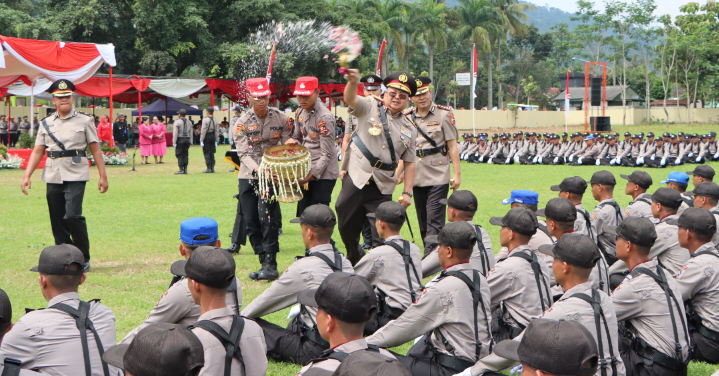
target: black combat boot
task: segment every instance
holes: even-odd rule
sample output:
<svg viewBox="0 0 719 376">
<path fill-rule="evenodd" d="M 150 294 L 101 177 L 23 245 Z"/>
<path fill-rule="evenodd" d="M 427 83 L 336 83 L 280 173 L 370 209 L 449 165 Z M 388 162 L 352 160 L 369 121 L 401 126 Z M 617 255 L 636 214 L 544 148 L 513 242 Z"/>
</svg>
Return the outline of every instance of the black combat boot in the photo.
<svg viewBox="0 0 719 376">
<path fill-rule="evenodd" d="M 265 258 L 265 254 L 263 253 L 258 255 L 259 261 L 261 265 L 260 269 L 256 272 L 252 272 L 249 274 L 249 278 L 253 280 L 258 280 L 258 275 L 266 269 L 265 263 L 266 265 Z"/>
<path fill-rule="evenodd" d="M 232 243 L 228 249 L 227 247 L 227 251 L 230 253 L 231 253 L 235 254 L 240 252 L 241 247 L 240 245 L 236 243 Z"/>
<path fill-rule="evenodd" d="M 257 278 L 259 280 L 267 280 L 271 281 L 275 280 L 279 277 L 279 273 L 277 269 L 276 253 L 265 253 L 265 261 L 263 265 L 264 270 L 261 269 L 258 273 Z"/>
<path fill-rule="evenodd" d="M 215 165 L 215 163 L 213 163 L 210 165 L 211 171 L 211 173 L 215 173 L 214 167 Z"/>
<path fill-rule="evenodd" d="M 173 173 L 176 175 L 183 174 L 183 167 L 182 165 L 178 165 L 179 169 L 176 173 Z"/>
<path fill-rule="evenodd" d="M 211 168 L 211 164 L 207 163 L 206 166 L 207 167 L 205 171 L 202 172 L 204 173 L 211 173 L 213 172 Z"/>
</svg>

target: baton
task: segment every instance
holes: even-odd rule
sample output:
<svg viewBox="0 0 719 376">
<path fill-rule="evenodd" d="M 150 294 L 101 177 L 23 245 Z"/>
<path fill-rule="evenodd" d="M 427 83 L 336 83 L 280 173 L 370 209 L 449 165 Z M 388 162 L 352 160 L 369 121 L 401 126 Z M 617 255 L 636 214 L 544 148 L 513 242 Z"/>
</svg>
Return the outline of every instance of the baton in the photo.
<svg viewBox="0 0 719 376">
<path fill-rule="evenodd" d="M 408 225 L 409 230 L 412 238 L 412 242 L 415 243 L 415 239 L 413 233 L 413 232 L 410 221 L 409 220 L 407 213 L 405 211 L 405 218 Z"/>
</svg>

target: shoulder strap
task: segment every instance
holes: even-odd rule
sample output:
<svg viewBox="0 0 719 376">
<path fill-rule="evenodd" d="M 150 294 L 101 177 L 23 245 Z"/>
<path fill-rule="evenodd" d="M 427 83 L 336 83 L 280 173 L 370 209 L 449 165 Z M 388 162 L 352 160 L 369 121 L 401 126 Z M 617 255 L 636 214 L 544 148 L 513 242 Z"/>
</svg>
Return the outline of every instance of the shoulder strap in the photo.
<svg viewBox="0 0 719 376">
<path fill-rule="evenodd" d="M 388 126 L 388 122 L 386 113 L 386 109 L 380 100 L 378 102 L 378 108 L 380 112 L 381 121 L 383 124 L 383 128 L 386 138 L 393 165 L 396 164 L 396 157 L 393 143 Z"/>
<path fill-rule="evenodd" d="M 335 260 L 334 264 L 326 255 L 318 252 L 314 252 L 307 255 L 317 257 L 321 259 L 331 268 L 333 272 L 341 272 L 342 270 L 342 265 L 341 256 L 339 252 L 335 251 Z"/>
<path fill-rule="evenodd" d="M 538 225 L 538 229 L 545 233 L 551 240 L 552 238 L 552 237 L 548 230 L 547 226 L 540 223 Z"/>
<path fill-rule="evenodd" d="M 474 335 L 475 339 L 475 351 L 476 359 L 479 360 L 481 351 L 482 344 L 479 340 L 478 336 L 477 313 L 479 304 L 481 305 L 483 313 L 487 321 L 487 327 L 491 328 L 490 323 L 490 319 L 485 309 L 483 299 L 481 293 L 481 283 L 480 278 L 482 278 L 477 270 L 473 270 L 473 278 L 471 279 L 464 273 L 458 271 L 442 272 L 442 275 L 447 276 L 451 276 L 459 279 L 465 283 L 469 289 L 471 293 L 473 301 L 474 316 L 474 320 L 473 322 L 475 331 Z M 490 340 L 490 347 L 489 352 L 492 352 L 492 340 Z"/>
<path fill-rule="evenodd" d="M 415 124 L 416 128 L 419 132 L 432 146 L 433 147 L 437 147 L 436 141 L 432 138 L 427 135 L 420 127 L 416 125 L 416 109 L 414 109 L 411 113 L 412 122 Z"/>
<path fill-rule="evenodd" d="M 77 327 L 80 333 L 84 362 L 86 376 L 91 376 L 92 372 L 89 354 L 89 348 L 87 338 L 87 330 L 89 329 L 93 333 L 102 364 L 103 371 L 105 376 L 109 376 L 109 371 L 107 363 L 102 358 L 104 353 L 104 349 L 98 333 L 94 327 L 92 321 L 88 318 L 90 306 L 89 302 L 80 301 L 78 309 L 75 309 L 63 303 L 59 303 L 52 306 L 50 308 L 59 310 L 66 313 L 75 319 Z"/>
<path fill-rule="evenodd" d="M 580 209 L 576 210 L 581 213 L 584 217 L 587 228 L 587 230 L 591 239 L 595 239 L 595 237 L 592 231 L 592 229 L 590 217 L 589 213 L 585 210 L 578 210 Z"/>
<path fill-rule="evenodd" d="M 598 345 L 598 350 L 603 353 L 603 343 L 601 331 L 601 321 L 604 322 L 605 333 L 611 359 L 612 375 L 617 375 L 617 369 L 616 364 L 618 362 L 614 354 L 613 346 L 609 329 L 604 313 L 601 307 L 601 297 L 596 289 L 592 289 L 592 298 L 583 293 L 576 293 L 571 296 L 581 299 L 588 303 L 592 306 L 594 313 Z M 607 360 L 602 356 L 599 365 L 601 368 L 601 376 L 607 376 Z"/>
<path fill-rule="evenodd" d="M 10 358 L 4 358 L 4 368 L 1 376 L 19 376 L 21 369 L 21 362 L 18 360 Z"/>
<path fill-rule="evenodd" d="M 231 285 L 227 288 L 226 292 L 232 292 L 233 294 L 234 299 L 235 303 L 235 314 L 239 316 L 240 314 L 240 307 L 238 293 L 237 278 L 233 278 Z"/>
<path fill-rule="evenodd" d="M 621 208 L 617 202 L 613 201 L 609 201 L 604 204 L 608 204 L 612 206 L 615 210 L 615 219 L 617 220 L 617 224 L 619 224 L 624 218 Z"/>
<path fill-rule="evenodd" d="M 43 126 L 45 129 L 48 135 L 62 150 L 66 150 L 66 148 L 63 143 L 59 141 L 56 137 L 50 130 L 48 125 L 45 120 L 44 118 L 42 121 Z"/>
<path fill-rule="evenodd" d="M 482 275 L 486 276 L 489 270 L 490 265 L 486 249 L 482 240 L 481 225 L 475 225 L 475 229 L 477 237 L 477 245 L 479 249 L 480 253 L 480 257 L 482 264 Z"/>
<path fill-rule="evenodd" d="M 651 203 L 648 199 L 644 198 L 640 198 L 636 199 L 633 203 L 639 201 L 646 203 L 650 205 L 651 205 Z"/>
<path fill-rule="evenodd" d="M 422 281 L 418 274 L 416 267 L 413 262 L 411 257 L 410 250 L 410 244 L 408 240 L 403 240 L 403 246 L 401 247 L 396 243 L 392 241 L 385 241 L 384 244 L 390 246 L 400 253 L 403 258 L 410 293 L 411 297 L 411 301 L 413 304 L 416 300 L 416 294 L 413 286 L 409 269 L 411 266 L 417 280 L 419 284 L 418 288 L 420 291 L 423 287 L 421 286 Z"/>
<path fill-rule="evenodd" d="M 712 252 L 709 250 L 702 250 L 704 251 L 697 252 L 692 255 L 692 257 L 696 257 L 702 255 L 711 255 L 717 258 L 719 258 L 719 254 Z"/>
<path fill-rule="evenodd" d="M 514 252 L 508 257 L 517 257 L 522 258 L 529 262 L 533 271 L 535 275 L 535 279 L 540 296 L 542 311 L 545 311 L 551 304 L 551 297 L 547 283 L 543 276 L 539 262 L 535 253 L 530 251 L 531 256 L 523 252 Z M 543 292 L 541 284 L 544 284 L 544 290 Z M 547 298 L 547 303 L 545 303 L 545 297 L 545 293 Z"/>
<path fill-rule="evenodd" d="M 199 321 L 189 327 L 196 327 L 207 331 L 220 341 L 226 350 L 224 373 L 224 376 L 231 376 L 231 366 L 232 358 L 235 358 L 244 363 L 240 347 L 240 340 L 244 327 L 244 318 L 234 315 L 229 335 L 223 328 L 213 321 L 207 320 Z"/>
</svg>

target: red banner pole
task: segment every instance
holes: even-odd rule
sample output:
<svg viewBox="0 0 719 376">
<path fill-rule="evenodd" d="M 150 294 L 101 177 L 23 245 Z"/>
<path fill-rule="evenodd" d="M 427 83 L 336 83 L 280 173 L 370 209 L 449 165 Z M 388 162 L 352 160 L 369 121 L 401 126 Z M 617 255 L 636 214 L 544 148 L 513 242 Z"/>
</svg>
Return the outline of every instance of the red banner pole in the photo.
<svg viewBox="0 0 719 376">
<path fill-rule="evenodd" d="M 109 97 L 110 113 L 110 117 L 109 121 L 111 125 L 111 134 L 112 132 L 112 124 L 114 123 L 113 116 L 113 103 L 112 82 L 112 76 L 113 78 L 112 71 L 112 66 L 109 66 L 109 79 L 110 85 L 109 83 L 110 92 Z M 114 144 L 112 136 L 110 142 L 110 147 L 113 147 Z"/>
<path fill-rule="evenodd" d="M 213 107 L 213 109 L 215 105 L 215 101 L 214 90 L 215 89 L 211 88 L 211 107 Z"/>
<path fill-rule="evenodd" d="M 379 53 L 377 65 L 376 74 L 381 77 L 381 64 L 382 60 L 383 52 L 385 48 L 386 43 L 386 39 L 383 39 L 383 40 Z"/>
<path fill-rule="evenodd" d="M 141 100 L 141 93 L 138 89 L 138 107 L 139 113 L 138 117 L 140 120 L 138 120 L 138 127 L 141 123 L 141 120 L 142 116 L 141 113 L 142 109 Z"/>
</svg>

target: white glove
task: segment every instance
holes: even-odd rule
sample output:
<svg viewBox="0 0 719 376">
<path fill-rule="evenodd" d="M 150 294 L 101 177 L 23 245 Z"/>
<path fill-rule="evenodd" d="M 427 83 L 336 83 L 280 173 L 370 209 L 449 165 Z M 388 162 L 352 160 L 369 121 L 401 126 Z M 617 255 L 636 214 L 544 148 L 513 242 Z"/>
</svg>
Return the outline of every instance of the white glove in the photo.
<svg viewBox="0 0 719 376">
<path fill-rule="evenodd" d="M 200 146 L 203 147 L 204 147 L 204 143 L 202 142 L 200 142 Z"/>
<path fill-rule="evenodd" d="M 465 160 L 466 160 L 466 154 L 462 153 L 460 156 L 460 159 Z"/>
<path fill-rule="evenodd" d="M 559 157 L 555 157 L 553 161 L 554 164 L 557 164 L 558 162 Z"/>
<path fill-rule="evenodd" d="M 675 162 L 676 165 L 680 165 L 681 163 L 681 159 L 679 158 L 677 158 Z"/>
<path fill-rule="evenodd" d="M 491 159 L 489 159 L 487 163 L 491 165 L 492 163 L 493 165 L 493 160 Z"/>
<path fill-rule="evenodd" d="M 637 164 L 644 164 L 644 157 L 638 157 L 637 162 Z"/>
<path fill-rule="evenodd" d="M 655 160 L 655 156 L 652 156 L 651 159 L 653 162 Z"/>
<path fill-rule="evenodd" d="M 666 158 L 662 158 L 660 164 L 660 165 L 664 166 L 666 163 Z"/>
<path fill-rule="evenodd" d="M 540 165 L 543 161 L 543 157 L 538 157 L 537 161 Z"/>
<path fill-rule="evenodd" d="M 567 159 L 571 162 L 572 162 L 574 157 L 574 155 L 569 155 L 571 156 Z"/>
<path fill-rule="evenodd" d="M 516 156 L 514 158 L 515 163 L 520 163 L 519 158 L 520 157 Z M 505 163 L 505 164 L 509 163 L 509 157 L 506 162 Z"/>
<path fill-rule="evenodd" d="M 690 156 L 690 158 L 694 156 L 694 153 L 690 153 L 688 156 L 689 158 Z"/>
<path fill-rule="evenodd" d="M 523 371 L 523 367 L 521 364 L 515 367 L 511 370 L 510 375 L 520 375 Z"/>
<path fill-rule="evenodd" d="M 177 146 L 177 144 L 172 144 L 174 145 L 172 146 L 176 148 Z"/>
<path fill-rule="evenodd" d="M 597 159 L 595 163 L 596 166 L 600 166 L 601 164 L 601 160 L 599 159 Z"/>
<path fill-rule="evenodd" d="M 612 164 L 612 166 L 616 164 L 616 159 L 611 159 L 609 163 L 611 166 Z"/>
<path fill-rule="evenodd" d="M 290 320 L 299 314 L 301 310 L 301 306 L 298 304 L 291 308 L 289 313 L 287 319 Z"/>
<path fill-rule="evenodd" d="M 469 367 L 460 373 L 452 375 L 455 376 L 472 376 L 471 372 L 471 368 L 473 367 Z"/>
<path fill-rule="evenodd" d="M 533 164 L 536 164 L 538 160 L 539 157 L 535 156 L 532 161 Z"/>
<path fill-rule="evenodd" d="M 215 143 L 215 147 L 217 147 L 218 143 L 216 141 Z"/>
<path fill-rule="evenodd" d="M 479 152 L 475 153 L 475 157 L 479 157 L 479 153 L 477 153 Z"/>
<path fill-rule="evenodd" d="M 715 160 L 716 159 L 719 159 L 719 153 L 718 153 L 714 155 Z"/>
<path fill-rule="evenodd" d="M 621 164 L 621 157 L 617 157 L 616 160 L 615 164 Z"/>
<path fill-rule="evenodd" d="M 579 157 L 577 161 L 578 164 L 581 164 L 583 160 L 583 157 Z"/>
<path fill-rule="evenodd" d="M 425 335 L 422 335 L 414 339 L 414 344 L 415 344 L 422 340 L 424 336 Z"/>
<path fill-rule="evenodd" d="M 564 163 L 568 162 L 567 161 L 566 157 L 563 157 L 563 158 Z"/>
<path fill-rule="evenodd" d="M 696 160 L 697 164 L 698 163 L 701 161 L 701 157 L 697 157 Z"/>
<path fill-rule="evenodd" d="M 508 157 L 505 161 L 504 164 L 509 164 L 510 163 L 510 159 L 512 159 Z"/>
<path fill-rule="evenodd" d="M 478 161 L 480 162 L 484 162 L 484 157 L 480 157 Z"/>
</svg>

